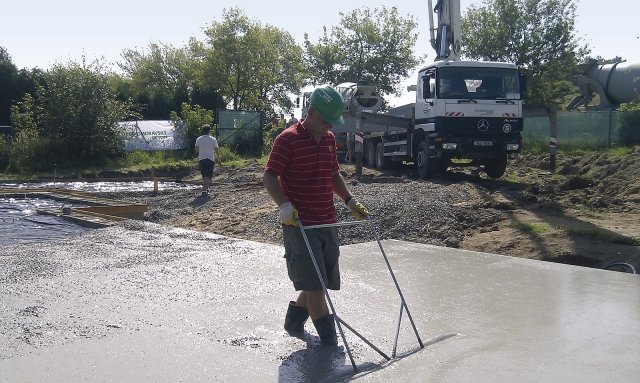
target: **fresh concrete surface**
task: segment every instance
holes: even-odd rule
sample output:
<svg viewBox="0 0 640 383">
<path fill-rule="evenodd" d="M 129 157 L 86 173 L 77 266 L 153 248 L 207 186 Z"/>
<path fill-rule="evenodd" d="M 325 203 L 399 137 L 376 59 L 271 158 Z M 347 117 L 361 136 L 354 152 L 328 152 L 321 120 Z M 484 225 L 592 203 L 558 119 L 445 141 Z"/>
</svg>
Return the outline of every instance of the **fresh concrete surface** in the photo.
<svg viewBox="0 0 640 383">
<path fill-rule="evenodd" d="M 396 241 L 382 241 L 425 348 L 421 350 L 406 315 L 402 316 L 397 358 L 387 361 L 346 329 L 346 336 L 359 371 L 354 372 L 342 341 L 338 348 L 321 347 L 309 322 L 305 339 L 291 338 L 281 329 L 287 303 L 296 296 L 288 280 L 281 247 L 138 222 L 129 222 L 109 228 L 94 230 L 66 241 L 6 246 L 0 249 L 0 382 L 320 382 L 324 381 L 407 382 L 632 382 L 640 381 L 640 278 L 635 275 Z M 342 247 L 342 290 L 330 294 L 339 316 L 390 356 L 401 302 L 376 242 Z"/>
</svg>

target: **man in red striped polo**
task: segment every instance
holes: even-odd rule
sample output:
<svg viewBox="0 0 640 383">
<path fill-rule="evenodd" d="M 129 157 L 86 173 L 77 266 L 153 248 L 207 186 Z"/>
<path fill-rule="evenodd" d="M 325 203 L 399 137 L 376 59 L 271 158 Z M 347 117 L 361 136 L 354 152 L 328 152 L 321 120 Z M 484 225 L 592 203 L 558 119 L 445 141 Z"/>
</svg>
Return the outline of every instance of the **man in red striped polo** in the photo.
<svg viewBox="0 0 640 383">
<path fill-rule="evenodd" d="M 354 199 L 340 173 L 335 150 L 336 146 L 334 134 L 330 130 L 333 125 L 343 125 L 343 99 L 337 91 L 327 85 L 315 89 L 310 98 L 310 106 L 306 118 L 283 131 L 275 140 L 264 173 L 263 182 L 269 194 L 279 207 L 280 217 L 283 227 L 283 235 L 288 274 L 296 290 L 300 292 L 296 301 L 290 301 L 284 325 L 286 331 L 293 336 L 302 336 L 305 322 L 310 316 L 323 344 L 337 345 L 334 316 L 330 313 L 326 303 L 323 290 L 298 224 L 298 219 L 304 226 L 336 223 L 336 213 L 333 198 L 334 193 L 346 203 L 355 219 L 364 219 L 369 214 L 365 207 Z M 310 230 L 306 232 L 313 253 L 326 287 L 333 290 L 340 290 L 339 246 L 336 226 Z"/>
</svg>

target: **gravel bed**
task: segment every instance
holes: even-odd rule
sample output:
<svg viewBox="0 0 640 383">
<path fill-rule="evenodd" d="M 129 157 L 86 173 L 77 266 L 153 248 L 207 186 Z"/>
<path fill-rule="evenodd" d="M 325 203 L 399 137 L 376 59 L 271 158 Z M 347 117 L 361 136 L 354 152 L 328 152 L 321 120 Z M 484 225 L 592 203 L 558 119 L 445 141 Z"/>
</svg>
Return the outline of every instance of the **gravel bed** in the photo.
<svg viewBox="0 0 640 383">
<path fill-rule="evenodd" d="M 477 204 L 469 205 L 468 201 L 477 199 L 478 185 L 467 183 L 437 183 L 400 177 L 368 177 L 361 182 L 351 178 L 347 180 L 349 187 L 360 202 L 370 210 L 381 239 L 398 239 L 458 248 L 466 230 L 477 227 L 488 226 L 503 219 L 503 215 L 500 210 L 483 208 Z M 100 194 L 107 197 L 149 204 L 148 219 L 153 222 L 192 229 L 212 232 L 223 235 L 262 242 L 280 244 L 282 239 L 276 207 L 264 189 L 257 174 L 251 179 L 243 173 L 241 182 L 228 181 L 214 184 L 210 197 L 200 197 L 198 191 L 168 191 L 153 195 L 148 192 L 117 192 Z M 376 239 L 367 224 L 340 228 L 341 244 L 350 244 L 370 241 Z M 336 205 L 339 222 L 351 220 L 348 210 L 337 197 Z M 455 207 L 462 203 L 466 203 L 465 207 Z"/>
</svg>

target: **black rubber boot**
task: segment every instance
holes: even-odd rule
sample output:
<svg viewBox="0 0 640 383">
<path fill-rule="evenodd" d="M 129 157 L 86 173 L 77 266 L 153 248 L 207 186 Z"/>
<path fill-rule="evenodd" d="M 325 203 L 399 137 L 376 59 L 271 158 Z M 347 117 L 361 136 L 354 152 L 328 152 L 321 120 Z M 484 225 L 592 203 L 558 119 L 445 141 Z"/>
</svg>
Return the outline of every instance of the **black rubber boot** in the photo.
<svg viewBox="0 0 640 383">
<path fill-rule="evenodd" d="M 312 321 L 317 331 L 321 341 L 324 345 L 337 346 L 337 338 L 335 326 L 335 322 L 333 314 L 328 315 Z"/>
<path fill-rule="evenodd" d="M 309 316 L 308 310 L 304 307 L 296 306 L 294 301 L 290 301 L 285 319 L 284 328 L 290 336 L 299 336 L 304 334 L 304 325 Z"/>
</svg>

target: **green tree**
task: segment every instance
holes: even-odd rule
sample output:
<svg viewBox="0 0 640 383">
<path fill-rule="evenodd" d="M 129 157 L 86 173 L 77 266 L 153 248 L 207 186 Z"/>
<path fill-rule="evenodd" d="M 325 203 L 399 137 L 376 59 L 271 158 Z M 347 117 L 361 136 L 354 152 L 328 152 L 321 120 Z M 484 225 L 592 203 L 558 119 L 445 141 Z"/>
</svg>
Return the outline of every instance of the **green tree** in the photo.
<svg viewBox="0 0 640 383">
<path fill-rule="evenodd" d="M 222 21 L 214 21 L 211 26 L 205 30 L 207 41 L 201 46 L 204 63 L 199 77 L 204 86 L 219 89 L 226 104 L 236 110 L 241 109 L 272 111 L 279 108 L 289 109 L 293 106 L 288 94 L 298 92 L 304 85 L 305 72 L 302 62 L 302 50 L 295 42 L 289 33 L 269 25 L 265 26 L 258 22 L 249 18 L 238 7 L 223 11 Z"/>
<path fill-rule="evenodd" d="M 11 125 L 11 108 L 15 103 L 21 101 L 26 93 L 35 94 L 36 86 L 44 84 L 43 77 L 43 71 L 37 68 L 31 69 L 22 69 L 18 70 L 14 64 L 8 52 L 5 48 L 0 46 L 0 125 Z"/>
<path fill-rule="evenodd" d="M 201 64 L 202 60 L 194 48 L 198 47 L 191 43 L 184 47 L 176 48 L 167 44 L 159 44 L 151 43 L 146 51 L 126 50 L 122 53 L 123 61 L 119 65 L 125 75 L 120 78 L 112 78 L 112 84 L 116 87 L 120 100 L 133 99 L 145 119 L 168 119 L 171 111 L 179 110 L 182 103 L 196 103 L 213 109 L 223 105 L 222 101 L 215 91 L 209 92 L 199 87 L 196 81 L 196 74 Z"/>
<path fill-rule="evenodd" d="M 417 39 L 416 28 L 417 24 L 413 17 L 409 15 L 405 18 L 399 16 L 396 6 L 389 9 L 384 7 L 372 9 L 366 8 L 357 9 L 347 14 L 341 13 L 340 27 L 333 27 L 329 35 L 325 26 L 323 36 L 314 45 L 305 34 L 305 45 L 308 70 L 314 83 L 327 83 L 336 85 L 343 82 L 370 81 L 377 84 L 379 91 L 384 94 L 400 94 L 399 83 L 409 75 L 409 71 L 417 66 L 422 58 L 413 57 L 413 48 Z"/>
<path fill-rule="evenodd" d="M 131 106 L 116 99 L 103 68 L 95 62 L 89 65 L 70 62 L 66 65 L 58 64 L 43 74 L 44 86 L 37 86 L 35 97 L 28 94 L 12 110 L 12 119 L 18 135 L 14 143 L 11 162 L 20 165 L 13 168 L 18 171 L 37 170 L 49 167 L 51 163 L 80 162 L 87 164 L 99 164 L 105 160 L 118 157 L 124 154 L 122 135 L 117 123 L 131 115 Z"/>
<path fill-rule="evenodd" d="M 488 0 L 480 6 L 471 6 L 462 20 L 463 46 L 463 55 L 469 59 L 513 62 L 519 66 L 528 79 L 528 89 L 527 100 L 529 104 L 541 106 L 560 105 L 563 98 L 576 91 L 571 77 L 578 73 L 577 63 L 589 53 L 589 48 L 581 43 L 575 32 L 576 7 L 573 0 Z"/>
<path fill-rule="evenodd" d="M 618 56 L 614 56 L 616 57 L 610 59 L 606 59 L 599 55 L 594 58 L 590 56 L 584 57 L 586 58 L 582 61 L 584 62 L 588 62 L 592 60 L 596 60 L 600 65 L 607 64 L 611 64 L 625 61 L 622 57 Z"/>
<path fill-rule="evenodd" d="M 18 75 L 18 71 L 11 58 L 11 57 L 4 47 L 0 46 L 0 121 L 0 125 L 10 125 L 10 108 L 17 94 L 16 86 Z"/>
</svg>

